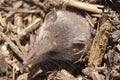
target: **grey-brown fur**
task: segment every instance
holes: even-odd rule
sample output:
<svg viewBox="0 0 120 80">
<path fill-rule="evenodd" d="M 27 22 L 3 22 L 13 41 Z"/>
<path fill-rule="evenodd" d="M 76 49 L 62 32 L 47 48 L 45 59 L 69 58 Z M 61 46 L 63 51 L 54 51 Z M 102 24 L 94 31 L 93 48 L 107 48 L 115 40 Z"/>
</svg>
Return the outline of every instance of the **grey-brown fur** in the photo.
<svg viewBox="0 0 120 80">
<path fill-rule="evenodd" d="M 45 20 L 41 27 L 40 32 L 36 41 L 38 42 L 34 45 L 34 46 L 29 52 L 29 53 L 28 57 L 24 60 L 23 64 L 25 65 L 32 64 L 43 63 L 45 61 L 54 60 L 52 61 L 58 60 L 63 61 L 67 60 L 69 61 L 73 61 L 77 58 L 74 57 L 74 53 L 84 48 L 89 40 L 91 32 L 90 26 L 87 21 L 86 19 L 81 16 L 71 12 L 65 11 L 51 11 L 50 14 L 49 12 L 45 18 Z M 76 45 L 78 46 L 75 46 Z"/>
</svg>

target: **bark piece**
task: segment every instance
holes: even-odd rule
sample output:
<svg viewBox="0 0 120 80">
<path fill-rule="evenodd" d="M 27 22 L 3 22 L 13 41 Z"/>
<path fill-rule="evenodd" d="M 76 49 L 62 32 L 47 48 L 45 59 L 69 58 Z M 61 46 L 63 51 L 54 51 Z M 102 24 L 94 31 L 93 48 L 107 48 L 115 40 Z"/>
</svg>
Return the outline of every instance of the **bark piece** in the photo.
<svg viewBox="0 0 120 80">
<path fill-rule="evenodd" d="M 105 23 L 101 25 L 99 30 L 96 34 L 95 39 L 94 37 L 93 43 L 90 50 L 89 64 L 91 67 L 92 65 L 98 67 L 96 66 L 100 66 L 103 58 L 104 52 L 105 54 L 106 47 L 108 43 L 108 37 L 109 37 L 107 32 L 111 27 L 110 23 L 106 22 Z"/>
</svg>

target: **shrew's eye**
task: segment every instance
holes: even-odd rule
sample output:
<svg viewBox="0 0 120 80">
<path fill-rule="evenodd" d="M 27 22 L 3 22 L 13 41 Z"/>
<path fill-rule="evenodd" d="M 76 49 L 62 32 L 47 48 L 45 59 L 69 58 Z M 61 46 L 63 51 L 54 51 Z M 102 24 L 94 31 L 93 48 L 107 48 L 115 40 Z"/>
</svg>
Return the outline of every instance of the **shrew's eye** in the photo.
<svg viewBox="0 0 120 80">
<path fill-rule="evenodd" d="M 76 43 L 78 44 L 73 44 L 73 48 L 77 48 L 77 49 L 81 50 L 85 48 L 85 44 L 83 43 Z"/>
<path fill-rule="evenodd" d="M 48 55 L 53 56 L 57 55 L 59 53 L 56 51 L 50 51 L 48 54 Z"/>
</svg>

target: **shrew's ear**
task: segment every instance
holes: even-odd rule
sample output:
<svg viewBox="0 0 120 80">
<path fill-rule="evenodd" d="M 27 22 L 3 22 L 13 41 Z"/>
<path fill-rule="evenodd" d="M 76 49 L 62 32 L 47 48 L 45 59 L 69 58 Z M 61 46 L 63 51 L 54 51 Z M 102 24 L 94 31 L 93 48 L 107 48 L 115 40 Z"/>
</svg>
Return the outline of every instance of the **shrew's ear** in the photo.
<svg viewBox="0 0 120 80">
<path fill-rule="evenodd" d="M 55 22 L 57 18 L 57 14 L 55 10 L 53 10 L 47 14 L 45 18 L 45 22 L 49 23 L 54 22 Z"/>
</svg>

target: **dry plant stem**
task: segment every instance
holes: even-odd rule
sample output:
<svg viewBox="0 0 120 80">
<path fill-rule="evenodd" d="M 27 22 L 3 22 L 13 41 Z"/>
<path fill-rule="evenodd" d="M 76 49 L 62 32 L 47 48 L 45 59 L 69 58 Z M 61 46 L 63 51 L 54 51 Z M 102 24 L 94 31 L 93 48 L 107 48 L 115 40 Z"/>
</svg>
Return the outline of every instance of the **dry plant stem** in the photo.
<svg viewBox="0 0 120 80">
<path fill-rule="evenodd" d="M 8 35 L 6 35 L 2 32 L 0 30 L 0 34 L 10 46 L 11 48 L 19 58 L 23 60 L 24 58 L 23 54 L 18 48 L 10 39 L 10 38 L 6 36 Z"/>
<path fill-rule="evenodd" d="M 0 6 L 0 9 L 3 9 L 7 11 L 12 11 L 25 13 L 41 13 L 41 10 L 34 10 L 22 9 L 19 8 L 19 9 L 8 7 L 4 7 Z"/>
<path fill-rule="evenodd" d="M 98 1 L 96 0 L 87 0 L 91 3 L 94 3 Z"/>
<path fill-rule="evenodd" d="M 103 16 L 100 14 L 92 14 L 93 17 L 96 17 L 99 18 Z"/>
<path fill-rule="evenodd" d="M 21 1 L 17 1 L 19 2 L 13 3 L 13 8 L 18 9 L 21 5 L 22 7 L 23 2 Z M 6 16 L 7 18 L 12 16 L 16 11 L 12 11 L 8 12 L 8 14 Z"/>
<path fill-rule="evenodd" d="M 13 73 L 12 77 L 12 80 L 15 80 L 15 68 L 13 67 L 12 73 L 13 71 L 12 75 Z"/>
<path fill-rule="evenodd" d="M 94 25 L 95 21 L 94 23 L 90 15 L 88 14 L 87 13 L 86 18 L 87 20 L 93 29 Z"/>
<path fill-rule="evenodd" d="M 14 39 L 18 47 L 23 54 L 27 54 L 27 52 L 24 47 L 20 44 L 20 42 L 18 38 L 16 38 Z"/>
<path fill-rule="evenodd" d="M 82 2 L 75 0 L 64 0 L 64 3 L 70 6 L 72 6 L 83 10 L 88 11 L 95 13 L 100 13 L 101 15 L 102 11 L 103 13 L 102 8 L 104 8 L 104 6 L 100 5 L 91 4 L 83 2 Z"/>
<path fill-rule="evenodd" d="M 35 29 L 40 25 L 41 21 L 41 19 L 36 19 L 35 21 L 28 26 L 21 32 L 20 32 L 18 36 L 20 39 L 23 35 L 24 36 L 29 32 Z"/>
<path fill-rule="evenodd" d="M 30 48 L 32 48 L 34 46 L 36 38 L 35 35 L 31 34 L 30 37 Z M 33 45 L 33 43 L 34 43 L 34 44 Z"/>
<path fill-rule="evenodd" d="M 92 78 L 92 80 L 104 80 L 104 76 L 101 74 L 99 74 L 98 70 L 97 70 L 93 68 L 88 67 L 82 70 L 82 72 L 86 75 Z"/>
<path fill-rule="evenodd" d="M 24 27 L 23 18 L 23 17 L 22 13 L 15 13 L 14 18 L 14 25 L 18 27 L 20 30 Z"/>
<path fill-rule="evenodd" d="M 93 43 L 90 50 L 89 64 L 91 66 L 99 67 L 101 64 L 103 57 L 103 56 L 105 52 L 108 41 L 108 35 L 107 31 L 110 30 L 111 26 L 111 24 L 107 22 L 106 22 L 102 25 L 101 25 L 99 30 L 96 34 L 95 39 L 94 37 Z"/>
<path fill-rule="evenodd" d="M 89 11 L 95 13 L 100 13 L 101 15 L 102 11 L 103 13 L 102 8 L 104 8 L 104 6 L 100 5 L 91 4 L 87 3 L 74 0 L 58 0 L 61 2 L 62 1 L 67 5 L 71 6 L 84 10 Z M 41 10 L 35 10 L 21 9 L 17 9 L 8 7 L 4 7 L 0 6 L 0 8 L 8 11 L 14 11 L 19 12 L 32 13 L 41 13 Z M 59 1 L 57 0 L 56 0 L 57 2 Z M 87 5 L 87 6 L 86 7 L 86 5 Z"/>
<path fill-rule="evenodd" d="M 38 5 L 44 9 L 45 9 L 44 3 L 40 2 L 36 0 L 32 0 L 34 3 Z"/>
</svg>

